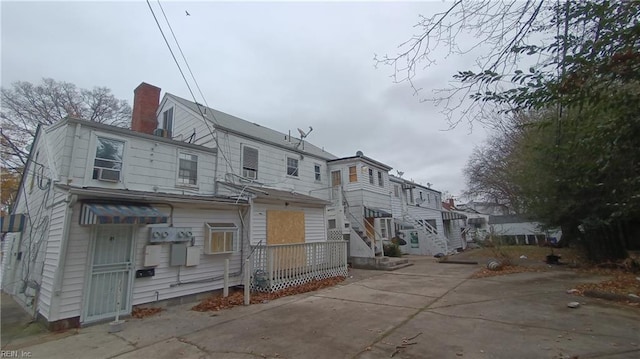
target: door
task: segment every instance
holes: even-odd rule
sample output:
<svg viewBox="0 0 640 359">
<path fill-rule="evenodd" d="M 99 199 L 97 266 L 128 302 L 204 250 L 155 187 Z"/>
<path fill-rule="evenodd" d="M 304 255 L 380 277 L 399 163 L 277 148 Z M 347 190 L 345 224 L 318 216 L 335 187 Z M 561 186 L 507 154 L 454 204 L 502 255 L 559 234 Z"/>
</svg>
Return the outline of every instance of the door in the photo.
<svg viewBox="0 0 640 359">
<path fill-rule="evenodd" d="M 97 226 L 92 252 L 90 275 L 87 294 L 85 298 L 85 322 L 89 322 L 104 319 L 115 317 L 117 305 L 121 315 L 130 313 L 130 288 L 133 251 L 133 226 Z"/>
</svg>

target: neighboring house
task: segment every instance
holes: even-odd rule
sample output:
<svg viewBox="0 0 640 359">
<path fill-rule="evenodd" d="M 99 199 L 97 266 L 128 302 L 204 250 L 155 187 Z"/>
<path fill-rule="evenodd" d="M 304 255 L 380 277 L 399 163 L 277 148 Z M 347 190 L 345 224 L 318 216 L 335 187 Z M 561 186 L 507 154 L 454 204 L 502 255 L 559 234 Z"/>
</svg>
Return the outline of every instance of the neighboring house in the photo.
<svg viewBox="0 0 640 359">
<path fill-rule="evenodd" d="M 509 244 L 525 244 L 529 245 L 551 243 L 555 243 L 560 239 L 561 233 L 559 230 L 545 230 L 541 223 L 523 216 L 513 215 L 491 215 L 488 220 L 491 236 L 495 237 Z"/>
<path fill-rule="evenodd" d="M 489 215 L 507 215 L 511 213 L 508 206 L 501 204 L 493 202 L 483 202 L 471 201 L 464 204 L 457 205 L 457 209 L 461 211 L 467 211 L 479 213 Z"/>
<path fill-rule="evenodd" d="M 445 236 L 450 239 L 450 246 L 456 250 L 461 251 L 467 248 L 467 216 L 457 211 L 453 198 L 450 198 L 441 204 L 443 209 L 443 224 L 445 232 Z"/>
<path fill-rule="evenodd" d="M 389 174 L 391 167 L 366 156 L 360 150 L 354 156 L 329 160 L 328 164 L 331 182 L 331 187 L 329 192 L 332 204 L 329 210 L 329 230 L 338 236 L 342 235 L 349 240 L 349 254 L 353 262 L 359 262 L 365 265 L 373 263 L 370 259 L 383 255 L 383 243 L 390 240 L 393 236 L 393 220 L 391 212 Z"/>
<path fill-rule="evenodd" d="M 438 191 L 411 181 L 394 176 L 390 176 L 391 189 L 390 194 L 393 218 L 396 218 L 395 231 L 406 243 L 402 248 L 403 252 L 412 254 L 431 255 L 451 253 L 458 247 L 460 233 L 452 229 L 449 218 L 444 218 L 447 212 L 443 211 L 441 202 L 442 194 Z"/>
</svg>

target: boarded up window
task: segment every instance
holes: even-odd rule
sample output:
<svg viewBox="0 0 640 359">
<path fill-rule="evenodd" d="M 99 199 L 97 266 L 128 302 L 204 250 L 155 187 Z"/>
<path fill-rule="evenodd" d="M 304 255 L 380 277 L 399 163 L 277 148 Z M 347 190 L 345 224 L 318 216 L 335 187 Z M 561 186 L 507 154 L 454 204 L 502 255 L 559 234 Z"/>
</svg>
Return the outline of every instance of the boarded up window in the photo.
<svg viewBox="0 0 640 359">
<path fill-rule="evenodd" d="M 356 182 L 358 181 L 357 176 L 357 170 L 356 166 L 353 166 L 349 167 L 349 182 Z"/>
<path fill-rule="evenodd" d="M 243 161 L 242 168 L 243 172 L 241 176 L 253 179 L 257 179 L 258 165 L 258 150 L 250 147 L 244 146 L 243 149 Z"/>
<path fill-rule="evenodd" d="M 394 195 L 397 199 L 399 196 L 399 187 L 398 185 L 394 185 Z"/>
<path fill-rule="evenodd" d="M 332 171 L 331 174 L 331 185 L 334 187 L 340 186 L 341 184 L 341 171 L 337 170 L 339 171 Z"/>
<path fill-rule="evenodd" d="M 267 210 L 267 245 L 305 243 L 305 216 L 303 211 L 289 211 Z"/>
</svg>

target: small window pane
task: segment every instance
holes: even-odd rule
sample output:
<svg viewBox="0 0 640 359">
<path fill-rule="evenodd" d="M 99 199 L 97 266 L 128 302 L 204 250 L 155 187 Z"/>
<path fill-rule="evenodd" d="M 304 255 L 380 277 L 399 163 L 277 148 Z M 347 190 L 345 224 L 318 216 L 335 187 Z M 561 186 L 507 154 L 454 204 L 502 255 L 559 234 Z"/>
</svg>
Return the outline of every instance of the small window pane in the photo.
<svg viewBox="0 0 640 359">
<path fill-rule="evenodd" d="M 287 157 L 287 175 L 294 176 L 298 177 L 298 159 L 290 158 L 292 157 Z"/>
<path fill-rule="evenodd" d="M 188 154 L 180 154 L 179 159 L 179 164 L 178 183 L 182 184 L 193 185 L 197 185 L 197 166 L 198 160 L 196 155 Z"/>
</svg>

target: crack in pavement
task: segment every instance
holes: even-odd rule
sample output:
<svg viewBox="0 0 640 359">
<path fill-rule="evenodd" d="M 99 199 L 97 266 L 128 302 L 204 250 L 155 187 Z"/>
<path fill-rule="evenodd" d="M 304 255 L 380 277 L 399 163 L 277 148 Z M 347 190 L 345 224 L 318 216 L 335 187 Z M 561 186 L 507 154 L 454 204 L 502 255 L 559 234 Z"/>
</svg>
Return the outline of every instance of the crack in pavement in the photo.
<svg viewBox="0 0 640 359">
<path fill-rule="evenodd" d="M 398 305 L 381 303 L 362 301 L 358 300 L 341 298 L 333 297 L 322 295 L 313 295 L 313 297 L 328 299 L 341 301 L 357 303 L 364 304 L 368 304 L 386 307 L 390 307 L 408 309 L 418 309 L 415 307 L 404 306 Z"/>
<path fill-rule="evenodd" d="M 466 278 L 456 285 L 448 290 L 434 301 L 430 303 L 419 309 L 414 313 L 398 324 L 383 333 L 364 349 L 357 353 L 350 358 L 354 359 L 357 358 L 368 351 L 367 349 L 372 347 L 379 343 L 398 329 L 413 319 L 419 314 L 426 310 L 432 305 L 436 303 L 445 296 L 456 289 L 463 284 L 469 280 L 469 278 Z"/>
<path fill-rule="evenodd" d="M 352 283 L 356 286 L 360 286 L 371 290 L 399 294 L 417 296 L 428 298 L 438 298 L 438 296 L 432 296 L 420 294 L 402 292 L 389 290 L 383 289 L 374 288 L 367 285 L 362 284 Z"/>
</svg>

